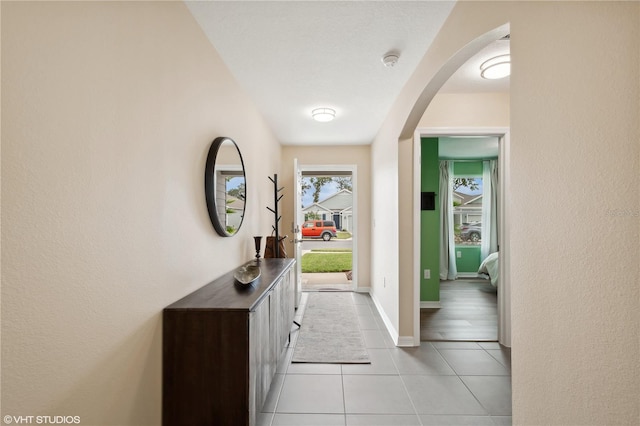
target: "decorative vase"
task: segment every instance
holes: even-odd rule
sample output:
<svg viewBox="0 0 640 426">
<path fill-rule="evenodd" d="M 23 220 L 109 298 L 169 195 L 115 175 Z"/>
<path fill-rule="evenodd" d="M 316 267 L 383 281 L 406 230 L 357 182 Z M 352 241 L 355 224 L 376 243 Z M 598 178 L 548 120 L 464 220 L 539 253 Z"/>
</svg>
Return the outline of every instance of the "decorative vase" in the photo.
<svg viewBox="0 0 640 426">
<path fill-rule="evenodd" d="M 260 263 L 260 254 L 261 242 L 262 236 L 254 236 L 255 247 L 256 253 L 255 258 L 256 256 L 256 263 Z"/>
</svg>

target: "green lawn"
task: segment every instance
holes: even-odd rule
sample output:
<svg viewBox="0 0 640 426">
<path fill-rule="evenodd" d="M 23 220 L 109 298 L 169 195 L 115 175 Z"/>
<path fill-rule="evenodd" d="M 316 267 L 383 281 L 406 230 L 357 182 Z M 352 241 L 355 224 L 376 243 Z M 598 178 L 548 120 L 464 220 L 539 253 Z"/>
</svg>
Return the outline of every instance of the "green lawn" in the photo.
<svg viewBox="0 0 640 426">
<path fill-rule="evenodd" d="M 328 253 L 307 253 L 302 256 L 301 263 L 301 268 L 303 273 L 315 273 L 338 272 L 347 271 L 352 269 L 352 253 L 348 252 L 334 252 Z"/>
<path fill-rule="evenodd" d="M 344 231 L 339 231 L 338 230 L 336 239 L 347 239 L 352 237 L 351 233 Z"/>
</svg>

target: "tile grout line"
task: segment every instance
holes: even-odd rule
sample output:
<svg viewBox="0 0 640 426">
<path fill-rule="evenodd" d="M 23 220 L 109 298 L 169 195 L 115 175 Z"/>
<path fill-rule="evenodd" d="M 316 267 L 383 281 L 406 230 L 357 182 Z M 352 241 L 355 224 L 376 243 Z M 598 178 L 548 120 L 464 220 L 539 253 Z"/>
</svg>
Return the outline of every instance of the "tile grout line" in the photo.
<svg viewBox="0 0 640 426">
<path fill-rule="evenodd" d="M 439 355 L 445 362 L 454 372 L 458 379 L 469 392 L 477 402 L 485 411 L 487 416 L 491 417 L 489 411 L 481 402 L 475 394 L 467 385 L 464 380 L 463 380 L 455 369 L 440 352 L 440 350 L 434 345 L 433 345 Z M 484 351 L 486 350 L 476 343 L 480 350 Z M 467 349 L 470 350 L 479 350 L 477 349 Z M 493 422 L 493 419 L 490 420 Z"/>
<path fill-rule="evenodd" d="M 343 415 L 344 425 L 346 426 L 347 424 L 346 400 L 346 395 L 344 383 L 344 377 L 343 364 L 340 364 L 340 369 L 341 381 L 343 396 L 342 400 L 343 402 Z"/>
<path fill-rule="evenodd" d="M 413 409 L 414 413 L 417 417 L 419 426 L 424 426 L 412 397 L 408 390 L 408 389 L 399 368 L 390 352 L 392 348 L 386 348 L 387 352 L 389 352 L 389 356 L 397 372 L 403 387 L 408 397 Z"/>
</svg>

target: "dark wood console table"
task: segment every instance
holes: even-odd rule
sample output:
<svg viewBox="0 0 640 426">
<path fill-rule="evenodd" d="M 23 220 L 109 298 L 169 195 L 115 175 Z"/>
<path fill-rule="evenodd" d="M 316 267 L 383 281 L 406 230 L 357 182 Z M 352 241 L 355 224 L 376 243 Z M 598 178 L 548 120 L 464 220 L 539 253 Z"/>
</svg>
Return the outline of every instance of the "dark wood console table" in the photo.
<svg viewBox="0 0 640 426">
<path fill-rule="evenodd" d="M 256 425 L 256 415 L 262 407 L 289 336 L 294 315 L 294 259 L 261 259 L 261 276 L 248 287 L 237 283 L 230 272 L 165 308 L 163 312 L 163 358 L 162 421 L 164 425 Z"/>
</svg>

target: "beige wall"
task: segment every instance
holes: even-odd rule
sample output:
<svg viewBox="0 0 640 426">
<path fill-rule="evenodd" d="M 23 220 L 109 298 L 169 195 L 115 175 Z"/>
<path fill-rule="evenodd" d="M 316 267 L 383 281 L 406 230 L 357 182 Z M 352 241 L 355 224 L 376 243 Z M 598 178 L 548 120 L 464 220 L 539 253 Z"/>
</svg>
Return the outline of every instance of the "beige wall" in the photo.
<svg viewBox="0 0 640 426">
<path fill-rule="evenodd" d="M 515 420 L 519 423 L 594 424 L 637 424 L 640 419 L 640 351 L 640 250 L 640 204 L 638 180 L 640 173 L 640 3 L 590 2 L 573 5 L 525 7 L 512 27 L 514 68 L 511 91 L 512 249 L 512 300 Z M 571 212 L 582 211 L 578 219 Z M 590 229 L 587 234 L 574 229 Z M 620 217 L 614 212 L 624 210 Z"/>
<path fill-rule="evenodd" d="M 285 188 L 284 195 L 282 202 L 283 214 L 281 234 L 291 235 L 291 225 L 294 220 L 294 210 L 293 199 L 295 184 L 293 169 L 293 162 L 296 157 L 299 165 L 357 165 L 357 217 L 353 217 L 357 225 L 357 258 L 358 288 L 370 288 L 371 252 L 370 246 L 371 200 L 371 191 L 370 146 L 366 145 L 358 146 L 330 146 L 326 147 L 308 146 L 283 146 L 282 151 L 282 170 L 279 180 Z M 288 255 L 292 257 L 293 247 L 288 237 L 286 247 Z"/>
<path fill-rule="evenodd" d="M 85 425 L 160 425 L 161 389 L 161 314 L 162 308 L 254 256 L 252 235 L 269 231 L 270 222 L 264 208 L 271 203 L 268 175 L 279 171 L 281 148 L 248 98 L 240 89 L 183 4 L 178 2 L 2 2 L 2 415 L 77 415 Z M 232 238 L 217 237 L 207 215 L 203 184 L 204 165 L 211 140 L 222 135 L 234 138 L 243 154 L 247 172 L 247 211 L 241 232 Z"/>
<path fill-rule="evenodd" d="M 433 127 L 508 127 L 510 122 L 509 109 L 509 92 L 499 93 L 437 94 L 433 99 L 418 124 L 418 128 Z"/>
<path fill-rule="evenodd" d="M 545 424 L 636 424 L 639 418 L 639 287 L 639 173 L 640 59 L 640 5 L 636 2 L 458 2 L 434 44 L 400 95 L 372 146 L 372 168 L 405 179 L 408 174 L 399 170 L 407 156 L 406 144 L 444 78 L 442 69 L 450 73 L 457 67 L 451 66 L 477 38 L 506 23 L 510 23 L 512 66 L 510 111 L 512 180 L 510 196 L 511 218 L 511 263 L 513 423 L 518 425 Z M 401 261 L 388 255 L 384 242 L 395 244 L 395 239 L 374 233 L 372 260 L 387 258 L 386 271 L 393 271 Z M 372 201 L 377 215 L 387 215 L 399 227 L 398 217 L 404 217 L 405 203 L 378 213 L 384 207 L 374 174 Z M 374 284 L 373 297 L 386 298 L 390 290 Z M 413 297 L 404 299 L 399 311 L 412 311 Z M 399 324 L 400 334 L 410 333 L 412 324 Z M 393 319 L 398 313 L 392 306 L 387 313 Z M 410 184 L 400 180 L 396 189 Z M 576 234 L 575 229 L 590 229 Z"/>
<path fill-rule="evenodd" d="M 397 134 L 389 133 L 383 128 L 372 145 L 371 157 L 373 170 L 371 183 L 372 189 L 371 260 L 371 295 L 395 343 L 400 343 L 399 320 L 400 309 L 412 309 L 412 305 L 400 306 L 399 273 L 399 233 L 390 231 L 399 229 L 398 188 L 399 177 L 398 166 L 399 151 L 397 145 Z M 407 331 L 404 336 L 411 335 Z"/>
<path fill-rule="evenodd" d="M 401 308 L 398 312 L 398 318 L 401 336 L 411 336 L 414 331 L 414 311 L 413 306 L 415 293 L 413 268 L 414 258 L 413 246 L 415 237 L 414 232 L 414 212 L 412 208 L 399 208 L 399 284 L 398 292 L 399 304 Z M 410 139 L 398 141 L 398 195 L 399 205 L 413 206 L 414 191 L 413 180 L 414 167 L 413 160 L 414 141 Z M 408 346 L 410 338 L 404 337 L 405 342 Z M 412 341 L 410 346 L 416 345 L 417 341 Z M 405 308 L 411 305 L 411 309 Z M 420 236 L 420 231 L 416 234 Z M 417 265 L 418 270 L 421 265 Z M 417 187 L 416 191 L 421 190 Z"/>
</svg>

